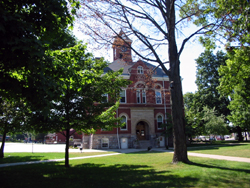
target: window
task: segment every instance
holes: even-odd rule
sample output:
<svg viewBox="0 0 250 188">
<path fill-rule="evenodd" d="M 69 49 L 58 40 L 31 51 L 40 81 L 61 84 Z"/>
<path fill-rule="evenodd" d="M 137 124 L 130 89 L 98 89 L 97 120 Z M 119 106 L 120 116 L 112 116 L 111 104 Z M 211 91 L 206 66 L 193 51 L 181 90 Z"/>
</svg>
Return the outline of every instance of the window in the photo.
<svg viewBox="0 0 250 188">
<path fill-rule="evenodd" d="M 146 101 L 146 92 L 142 90 L 137 90 L 136 93 L 137 101 L 138 105 L 140 103 L 144 103 L 145 105 Z"/>
<path fill-rule="evenodd" d="M 139 74 L 143 74 L 143 67 L 142 66 L 138 66 L 137 69 L 137 73 Z"/>
<path fill-rule="evenodd" d="M 162 103 L 161 92 L 159 91 L 157 91 L 155 92 L 156 96 L 156 104 L 161 104 Z"/>
<path fill-rule="evenodd" d="M 136 93 L 137 103 L 141 103 L 140 90 L 137 90 Z"/>
<path fill-rule="evenodd" d="M 120 93 L 120 98 L 121 96 L 120 103 L 126 103 L 126 90 L 122 90 Z"/>
<path fill-rule="evenodd" d="M 108 101 L 108 94 L 102 94 L 103 99 L 102 97 L 102 103 L 107 103 Z"/>
<path fill-rule="evenodd" d="M 121 123 L 125 123 L 125 125 L 119 129 L 123 130 L 127 130 L 127 120 L 126 116 L 122 116 L 121 119 L 122 117 Z"/>
<path fill-rule="evenodd" d="M 142 103 L 146 103 L 146 92 L 144 91 L 142 91 Z"/>
<path fill-rule="evenodd" d="M 163 121 L 163 117 L 160 115 L 158 115 L 157 118 L 157 129 L 162 129 L 161 124 L 162 126 Z"/>
<path fill-rule="evenodd" d="M 109 148 L 109 139 L 107 138 L 102 138 L 101 143 L 101 147 L 104 148 Z"/>
</svg>

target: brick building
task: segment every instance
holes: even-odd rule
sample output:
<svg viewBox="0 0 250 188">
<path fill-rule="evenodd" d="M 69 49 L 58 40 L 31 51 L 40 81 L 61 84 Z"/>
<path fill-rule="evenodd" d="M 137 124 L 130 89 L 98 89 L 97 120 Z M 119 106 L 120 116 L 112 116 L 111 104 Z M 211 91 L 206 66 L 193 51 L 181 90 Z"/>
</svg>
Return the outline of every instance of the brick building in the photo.
<svg viewBox="0 0 250 188">
<path fill-rule="evenodd" d="M 116 71 L 122 68 L 124 69 L 122 76 L 126 79 L 133 81 L 127 88 L 122 88 L 120 104 L 119 108 L 117 112 L 117 117 L 122 117 L 124 123 L 126 121 L 126 126 L 119 128 L 115 128 L 111 131 L 103 130 L 97 130 L 96 134 L 93 135 L 93 148 L 106 148 L 104 147 L 113 148 L 132 148 L 136 147 L 145 148 L 149 146 L 158 147 L 165 147 L 165 144 L 172 145 L 172 139 L 168 138 L 166 141 L 162 134 L 163 130 L 161 124 L 166 122 L 166 113 L 171 114 L 171 110 L 169 82 L 169 78 L 160 68 L 141 60 L 133 63 L 132 59 L 130 46 L 132 42 L 121 30 L 120 35 L 124 40 L 116 36 L 113 45 L 113 55 L 114 61 L 103 71 Z M 83 147 L 88 148 L 90 139 L 88 135 L 84 137 Z"/>
<path fill-rule="evenodd" d="M 110 71 L 116 71 L 123 67 L 122 77 L 133 82 L 126 88 L 122 88 L 120 104 L 119 108 L 117 111 L 117 117 L 121 117 L 126 124 L 124 127 L 119 128 L 115 128 L 111 131 L 100 129 L 92 136 L 84 135 L 83 148 L 89 148 L 90 140 L 92 141 L 92 149 L 111 148 L 147 148 L 148 146 L 157 147 L 165 147 L 165 145 L 172 145 L 172 138 L 165 139 L 165 138 L 162 134 L 165 128 L 161 128 L 161 124 L 167 122 L 166 113 L 172 114 L 171 113 L 170 90 L 169 77 L 158 67 L 141 60 L 133 63 L 132 59 L 130 46 L 133 42 L 121 31 L 119 35 L 122 37 L 116 37 L 113 44 L 113 56 L 114 60 L 104 71 L 104 73 Z"/>
</svg>

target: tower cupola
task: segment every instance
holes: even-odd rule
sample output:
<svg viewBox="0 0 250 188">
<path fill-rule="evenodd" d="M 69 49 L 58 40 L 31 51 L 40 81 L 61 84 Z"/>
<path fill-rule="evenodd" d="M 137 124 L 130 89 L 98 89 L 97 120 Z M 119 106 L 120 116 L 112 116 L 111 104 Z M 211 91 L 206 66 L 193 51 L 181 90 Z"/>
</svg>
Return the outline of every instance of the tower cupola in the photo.
<svg viewBox="0 0 250 188">
<path fill-rule="evenodd" d="M 113 50 L 113 59 L 114 61 L 118 59 L 123 59 L 124 61 L 128 63 L 132 62 L 131 48 L 132 40 L 128 38 L 126 34 L 121 30 L 118 36 L 116 36 L 112 46 Z"/>
</svg>

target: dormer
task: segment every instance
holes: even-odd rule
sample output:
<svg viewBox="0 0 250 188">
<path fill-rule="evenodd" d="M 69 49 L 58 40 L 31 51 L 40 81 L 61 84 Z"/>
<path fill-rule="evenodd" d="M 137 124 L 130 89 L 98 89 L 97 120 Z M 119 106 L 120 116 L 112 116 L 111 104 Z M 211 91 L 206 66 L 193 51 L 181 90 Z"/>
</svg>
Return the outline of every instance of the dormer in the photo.
<svg viewBox="0 0 250 188">
<path fill-rule="evenodd" d="M 142 66 L 138 66 L 137 69 L 137 74 L 144 74 L 143 69 L 143 67 Z"/>
<path fill-rule="evenodd" d="M 114 61 L 118 59 L 122 59 L 127 63 L 131 63 L 132 61 L 131 48 L 132 40 L 129 39 L 125 33 L 121 30 L 118 36 L 116 36 L 112 46 L 113 50 L 113 59 Z"/>
</svg>

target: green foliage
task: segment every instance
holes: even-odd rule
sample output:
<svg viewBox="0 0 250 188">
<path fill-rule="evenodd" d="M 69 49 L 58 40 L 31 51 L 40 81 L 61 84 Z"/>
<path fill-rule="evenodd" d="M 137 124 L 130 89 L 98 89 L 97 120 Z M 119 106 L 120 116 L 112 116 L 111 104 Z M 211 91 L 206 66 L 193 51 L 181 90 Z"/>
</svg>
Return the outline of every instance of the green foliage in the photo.
<svg viewBox="0 0 250 188">
<path fill-rule="evenodd" d="M 224 135 L 228 134 L 228 131 L 226 127 L 228 125 L 225 123 L 225 119 L 223 115 L 219 116 L 216 115 L 216 113 L 215 109 L 209 109 L 208 107 L 204 107 L 203 112 L 204 114 L 203 119 L 205 123 L 204 122 L 205 128 L 205 133 L 208 135 Z"/>
<path fill-rule="evenodd" d="M 56 96 L 50 102 L 49 117 L 44 116 L 43 112 L 38 110 L 30 114 L 29 124 L 39 131 L 50 131 L 48 130 L 61 131 L 73 128 L 77 131 L 89 131 L 93 128 L 95 130 L 110 125 L 115 126 L 114 122 L 118 122 L 115 118 L 115 112 L 119 105 L 116 101 L 119 101 L 119 96 L 120 88 L 127 85 L 128 81 L 124 80 L 120 77 L 117 77 L 121 74 L 122 70 L 115 72 L 109 72 L 103 75 L 103 71 L 107 64 L 103 59 L 93 59 L 93 57 L 90 53 L 86 53 L 86 46 L 78 43 L 76 46 L 69 48 L 65 48 L 61 50 L 52 51 L 48 51 L 47 55 L 53 59 L 54 65 L 52 70 L 50 70 L 54 75 L 54 80 L 57 84 L 53 96 Z M 109 94 L 109 101 L 106 102 L 102 102 L 104 98 L 103 94 Z"/>
<path fill-rule="evenodd" d="M 226 65 L 225 66 L 221 66 L 219 70 L 219 73 L 222 78 L 220 80 L 220 85 L 218 89 L 219 89 L 221 93 L 225 95 L 230 95 L 232 98 L 234 87 L 242 85 L 249 79 L 250 71 L 250 59 L 249 57 L 250 49 L 248 46 L 247 48 L 241 49 L 234 49 L 230 52 L 228 53 L 229 55 L 229 60 L 226 61 Z"/>
<path fill-rule="evenodd" d="M 201 40 L 205 47 L 210 48 L 215 46 L 215 42 L 218 41 L 223 43 L 228 46 L 236 45 L 240 44 L 240 46 L 248 46 L 250 42 L 249 38 L 250 24 L 249 14 L 250 4 L 245 0 L 202 0 L 198 2 L 193 0 L 188 0 L 186 4 L 180 9 L 180 15 L 183 17 L 189 15 L 189 20 L 198 26 L 204 28 L 203 34 L 205 34 Z"/>
<path fill-rule="evenodd" d="M 1 101 L 0 106 L 1 111 L 0 118 L 0 134 L 9 133 L 17 133 L 23 130 L 24 130 L 25 114 L 24 107 L 25 105 L 22 100 L 16 101 L 10 101 L 1 97 L 0 100 Z"/>
<path fill-rule="evenodd" d="M 224 135 L 228 134 L 227 124 L 225 122 L 225 118 L 224 114 L 218 115 L 215 109 L 216 108 L 210 109 L 206 106 L 202 108 L 202 112 L 201 110 L 200 112 L 198 108 L 196 108 L 194 100 L 192 102 L 193 107 L 189 108 L 185 108 L 185 116 L 186 120 L 187 134 L 189 137 L 194 136 L 203 135 L 201 134 L 210 135 L 210 134 L 217 135 Z M 197 94 L 193 94 L 194 96 Z M 185 94 L 184 97 L 185 99 Z"/>
<path fill-rule="evenodd" d="M 195 93 L 188 93 L 184 94 L 183 99 L 184 97 L 185 114 L 186 130 L 187 134 L 189 137 L 201 135 L 204 133 L 204 126 L 203 115 L 204 115 L 202 110 L 203 108 L 201 102 L 200 97 L 197 92 Z"/>
<path fill-rule="evenodd" d="M 52 100 L 50 100 L 48 115 L 44 115 L 43 111 L 36 110 L 31 112 L 29 115 L 29 125 L 37 131 L 53 131 L 57 132 L 61 131 L 65 135 L 66 139 L 65 167 L 69 167 L 68 160 L 68 152 L 70 132 L 69 130 L 73 128 L 76 131 L 82 131 L 89 134 L 100 128 L 115 127 L 117 122 L 115 115 L 118 108 L 121 88 L 129 84 L 128 81 L 118 76 L 122 73 L 122 69 L 116 72 L 109 72 L 104 75 L 104 68 L 107 67 L 107 63 L 103 59 L 94 59 L 91 53 L 86 53 L 86 46 L 79 43 L 73 47 L 52 51 L 47 51 L 46 55 L 52 58 L 53 64 L 53 68 L 51 72 L 54 76 L 52 81 L 57 85 Z M 108 94 L 110 100 L 104 102 L 104 94 Z"/>
<path fill-rule="evenodd" d="M 227 57 L 226 54 L 221 51 L 218 51 L 215 55 L 210 51 L 206 51 L 199 56 L 197 60 L 196 58 L 197 68 L 196 83 L 198 87 L 198 92 L 197 90 L 196 97 L 197 101 L 195 105 L 199 105 L 198 106 L 200 112 L 204 106 L 206 106 L 210 108 L 210 109 L 215 108 L 215 109 L 219 115 L 222 114 L 225 116 L 229 115 L 230 111 L 227 107 L 229 104 L 229 99 L 220 94 L 217 88 L 220 84 L 219 80 L 221 76 L 220 76 L 218 71 L 219 67 L 225 65 Z"/>
<path fill-rule="evenodd" d="M 17 133 L 22 131 L 25 127 L 24 128 L 25 116 L 25 110 L 24 112 L 25 105 L 23 101 L 21 100 L 12 100 L 10 101 L 2 97 L 0 99 L 0 134 L 2 134 L 3 135 L 2 140 L 2 142 L 0 150 L 0 158 L 3 158 L 4 156 L 4 150 L 5 140 L 7 133 Z"/>
<path fill-rule="evenodd" d="M 61 48 L 62 45 L 68 45 L 69 41 L 68 26 L 73 24 L 73 17 L 68 9 L 67 4 L 70 3 L 75 3 L 75 0 L 65 1 L 67 0 L 39 0 L 35 1 L 19 0 L 4 0 L 0 2 L 0 19 L 2 20 L 0 26 L 0 33 L 1 39 L 0 44 L 1 48 L 0 53 L 0 64 L 1 68 L 0 75 L 0 85 L 1 83 L 0 95 L 10 99 L 12 97 L 17 98 L 24 97 L 39 107 L 36 101 L 46 102 L 43 96 L 47 96 L 49 91 L 46 89 L 51 86 L 51 80 L 47 79 L 51 76 L 47 74 L 46 69 L 51 69 L 51 64 L 45 55 L 45 51 L 48 49 L 56 49 Z M 72 7 L 73 11 L 78 5 L 76 3 L 76 7 Z"/>
<path fill-rule="evenodd" d="M 53 107 L 51 111 L 51 115 L 57 123 L 54 125 L 58 125 L 57 130 L 61 129 L 61 130 L 73 128 L 76 130 L 86 129 L 97 129 L 109 124 L 114 125 L 115 119 L 115 112 L 119 105 L 120 104 L 115 102 L 118 101 L 119 97 L 120 88 L 126 85 L 128 82 L 119 77 L 121 70 L 117 72 L 109 72 L 103 76 L 103 71 L 107 64 L 103 59 L 98 60 L 93 58 L 91 54 L 85 52 L 86 50 L 86 46 L 79 44 L 70 48 L 49 52 L 49 55 L 53 58 L 56 69 L 55 77 L 58 79 L 58 88 L 57 86 L 58 97 L 52 101 Z M 103 103 L 103 94 L 109 94 L 109 101 Z"/>
<path fill-rule="evenodd" d="M 197 26 L 206 27 L 206 33 L 200 40 L 207 49 L 211 49 L 215 46 L 215 42 L 218 41 L 225 44 L 228 54 L 227 65 L 221 65 L 221 68 L 219 69 L 220 83 L 219 89 L 220 93 L 226 97 L 230 96 L 232 100 L 228 107 L 231 111 L 231 114 L 226 117 L 236 125 L 244 128 L 248 127 L 248 116 L 249 106 L 248 108 L 249 100 L 248 98 L 249 94 L 249 65 L 250 25 L 250 14 L 249 16 L 250 5 L 248 1 L 244 0 L 204 0 L 197 2 L 190 0 L 186 4 L 181 11 L 182 16 L 187 14 L 192 15 L 192 20 Z M 217 107 L 216 109 L 220 114 L 220 111 Z M 223 113 L 225 115 L 229 115 L 224 113 Z"/>
<path fill-rule="evenodd" d="M 249 88 L 250 80 L 250 60 L 249 55 L 250 51 L 249 47 L 239 49 L 235 49 L 229 52 L 229 60 L 227 60 L 226 65 L 220 67 L 219 72 L 221 76 L 219 89 L 221 93 L 226 96 L 230 96 L 232 100 L 231 101 L 229 107 L 231 114 L 228 118 L 235 126 L 239 126 L 242 128 L 249 130 L 249 119 L 250 91 L 250 86 Z"/>
<path fill-rule="evenodd" d="M 213 109 L 219 113 L 215 115 L 219 117 L 222 115 L 227 116 L 230 112 L 227 106 L 229 105 L 229 99 L 220 94 L 217 88 L 220 84 L 219 80 L 221 76 L 219 75 L 218 70 L 220 66 L 225 65 L 225 60 L 226 62 L 227 56 L 223 52 L 219 51 L 214 55 L 211 51 L 207 50 L 203 53 L 196 59 L 197 67 L 196 83 L 198 87 L 198 91 L 194 93 L 187 93 L 184 95 L 185 117 L 188 130 L 190 137 L 191 135 L 195 136 L 199 135 L 206 134 L 205 126 L 204 121 L 204 116 L 205 116 L 203 107 L 207 106 L 209 109 Z"/>
</svg>

